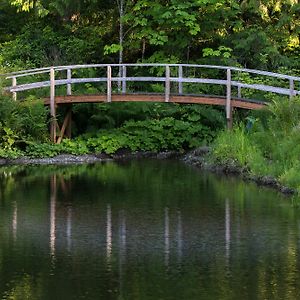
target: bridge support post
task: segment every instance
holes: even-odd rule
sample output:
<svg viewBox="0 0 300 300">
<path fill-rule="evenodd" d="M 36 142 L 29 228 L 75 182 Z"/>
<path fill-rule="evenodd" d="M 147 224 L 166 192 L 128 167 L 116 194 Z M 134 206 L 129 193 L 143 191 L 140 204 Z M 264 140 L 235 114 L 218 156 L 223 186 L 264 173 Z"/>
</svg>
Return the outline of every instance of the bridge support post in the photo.
<svg viewBox="0 0 300 300">
<path fill-rule="evenodd" d="M 65 136 L 69 138 L 71 138 L 71 129 L 72 111 L 72 104 L 67 106 L 69 107 L 68 108 L 61 128 L 60 129 L 57 125 L 59 131 L 60 131 L 59 137 L 57 139 L 57 144 L 60 144 L 64 137 Z"/>
<path fill-rule="evenodd" d="M 72 133 L 72 104 L 70 104 L 70 108 L 69 106 L 66 118 L 68 118 L 68 122 L 66 130 L 66 137 L 70 139 L 71 139 Z"/>
<path fill-rule="evenodd" d="M 232 113 L 231 96 L 231 69 L 227 69 L 227 82 L 226 87 L 227 85 L 226 100 L 226 110 L 227 128 L 230 129 L 232 128 L 233 119 L 232 121 Z"/>
<path fill-rule="evenodd" d="M 56 143 L 56 132 L 57 122 L 56 117 L 55 90 L 55 72 L 54 67 L 51 67 L 50 70 L 50 112 L 51 116 L 50 127 L 50 137 L 52 142 Z"/>
</svg>

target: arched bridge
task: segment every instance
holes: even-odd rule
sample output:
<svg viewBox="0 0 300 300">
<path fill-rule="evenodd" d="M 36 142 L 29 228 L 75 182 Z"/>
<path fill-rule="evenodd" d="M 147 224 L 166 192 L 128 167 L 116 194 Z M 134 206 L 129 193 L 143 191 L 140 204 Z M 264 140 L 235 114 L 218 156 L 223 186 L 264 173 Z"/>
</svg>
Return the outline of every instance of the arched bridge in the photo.
<svg viewBox="0 0 300 300">
<path fill-rule="evenodd" d="M 13 94 L 13 98 L 17 101 L 17 93 L 29 91 L 35 89 L 47 88 L 47 92 L 43 96 L 45 105 L 50 105 L 51 119 L 51 137 L 54 142 L 60 142 L 66 132 L 70 132 L 71 116 L 71 108 L 67 114 L 61 128 L 57 125 L 56 116 L 56 107 L 63 104 L 113 102 L 135 101 L 208 104 L 213 105 L 220 105 L 225 107 L 227 123 L 230 128 L 232 121 L 232 108 L 259 109 L 266 105 L 267 94 L 277 94 L 286 96 L 290 98 L 300 94 L 300 77 L 286 75 L 264 71 L 224 66 L 185 64 L 95 64 L 91 65 L 79 65 L 61 66 L 27 70 L 5 74 L 6 79 L 12 81 L 5 89 Z M 85 84 L 86 91 L 80 93 L 75 87 L 79 84 Z M 88 93 L 89 88 L 93 86 L 93 93 Z M 65 85 L 65 89 L 60 87 Z"/>
</svg>

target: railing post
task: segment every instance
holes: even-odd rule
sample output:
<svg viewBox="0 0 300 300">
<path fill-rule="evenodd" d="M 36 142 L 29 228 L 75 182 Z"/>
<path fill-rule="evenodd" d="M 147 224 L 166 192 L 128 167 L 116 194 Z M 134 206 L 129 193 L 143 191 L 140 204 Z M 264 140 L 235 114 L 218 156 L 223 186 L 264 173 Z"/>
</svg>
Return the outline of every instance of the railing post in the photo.
<svg viewBox="0 0 300 300">
<path fill-rule="evenodd" d="M 179 95 L 182 95 L 183 93 L 183 82 L 181 81 L 183 78 L 183 68 L 181 64 L 178 68 L 178 78 L 179 80 L 178 85 L 178 89 Z"/>
<path fill-rule="evenodd" d="M 292 79 L 289 80 L 290 86 L 290 95 L 289 96 L 291 101 L 292 99 L 293 98 L 295 94 L 294 89 L 294 80 Z"/>
<path fill-rule="evenodd" d="M 72 128 L 72 104 L 69 104 L 68 107 L 65 119 L 67 123 L 65 128 L 66 132 L 66 136 L 67 138 L 71 138 Z M 70 96 L 72 95 L 72 87 L 71 83 L 72 77 L 72 69 L 67 69 L 67 79 L 69 82 L 67 85 L 67 95 Z M 64 129 L 62 126 L 60 141 L 62 140 L 64 132 L 63 129 Z"/>
<path fill-rule="evenodd" d="M 227 85 L 226 100 L 226 114 L 227 124 L 227 128 L 230 129 L 232 128 L 232 115 L 231 98 L 231 69 L 227 69 L 227 82 L 226 87 Z"/>
<path fill-rule="evenodd" d="M 107 102 L 111 102 L 112 86 L 112 70 L 111 66 L 107 66 Z"/>
<path fill-rule="evenodd" d="M 67 94 L 68 96 L 72 95 L 72 89 L 70 81 L 71 81 L 72 77 L 72 73 L 71 69 L 67 69 L 67 79 L 69 83 L 67 85 Z"/>
<path fill-rule="evenodd" d="M 169 102 L 170 96 L 170 67 L 168 64 L 166 67 L 165 84 L 165 102 Z"/>
<path fill-rule="evenodd" d="M 56 116 L 55 97 L 55 72 L 54 67 L 51 67 L 50 70 L 50 110 L 51 118 L 50 129 L 51 141 L 55 143 L 56 143 Z"/>
<path fill-rule="evenodd" d="M 122 94 L 126 94 L 126 75 L 127 77 L 126 72 L 126 66 L 122 66 Z"/>
<path fill-rule="evenodd" d="M 15 88 L 16 88 L 17 84 L 17 80 L 16 77 L 12 77 L 12 87 Z M 17 99 L 17 92 L 13 92 L 12 95 L 14 101 L 18 100 Z"/>
<path fill-rule="evenodd" d="M 118 76 L 119 78 L 117 82 L 118 89 L 118 93 L 122 92 L 121 91 L 121 84 L 122 84 L 120 79 L 122 76 L 122 67 L 123 66 L 119 65 L 119 69 Z"/>
</svg>

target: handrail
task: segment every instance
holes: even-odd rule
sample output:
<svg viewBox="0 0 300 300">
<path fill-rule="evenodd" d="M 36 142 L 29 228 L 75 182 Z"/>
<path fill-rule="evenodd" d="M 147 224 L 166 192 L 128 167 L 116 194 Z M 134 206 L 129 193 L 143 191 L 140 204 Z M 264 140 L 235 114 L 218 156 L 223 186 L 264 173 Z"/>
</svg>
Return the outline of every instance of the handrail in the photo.
<svg viewBox="0 0 300 300">
<path fill-rule="evenodd" d="M 61 71 L 71 69 L 98 68 L 111 66 L 112 67 L 123 67 L 121 66 L 130 67 L 167 67 L 165 66 L 174 67 L 180 67 L 201 68 L 214 69 L 225 70 L 229 69 L 232 71 L 234 71 L 259 75 L 284 79 L 291 79 L 296 81 L 300 81 L 300 76 L 295 76 L 266 71 L 253 69 L 235 67 L 231 66 L 208 65 L 188 64 L 176 64 L 154 63 L 126 63 L 122 64 L 99 64 L 77 65 L 73 65 L 59 66 L 40 68 L 25 70 L 18 71 L 4 74 L 0 74 L 1 77 L 6 77 L 6 79 L 10 79 L 14 77 L 18 77 L 29 76 L 37 74 L 41 74 L 49 72 L 52 67 L 56 71 Z"/>
<path fill-rule="evenodd" d="M 42 74 L 49 73 L 52 71 L 67 71 L 67 79 L 54 80 L 55 85 L 62 85 L 66 84 L 68 89 L 68 94 L 71 94 L 71 84 L 108 81 L 108 77 L 88 78 L 72 78 L 71 74 L 73 69 L 100 68 L 110 69 L 110 74 L 113 67 L 119 67 L 119 77 L 113 77 L 111 73 L 109 82 L 122 82 L 122 93 L 126 93 L 126 81 L 136 82 L 140 81 L 147 82 L 165 82 L 166 88 L 164 92 L 170 94 L 170 84 L 174 82 L 178 83 L 179 89 L 179 94 L 182 94 L 182 83 L 201 83 L 223 85 L 228 86 L 228 73 L 230 70 L 230 77 L 232 76 L 232 71 L 244 72 L 259 75 L 284 79 L 289 80 L 289 87 L 287 88 L 278 87 L 262 84 L 249 84 L 238 81 L 234 81 L 230 78 L 230 86 L 238 87 L 238 93 L 241 97 L 241 88 L 246 88 L 286 95 L 290 95 L 292 97 L 300 94 L 300 91 L 295 89 L 295 81 L 300 81 L 300 77 L 293 76 L 263 71 L 227 66 L 206 65 L 186 64 L 167 64 L 157 63 L 153 64 L 143 63 L 139 63 L 135 64 L 131 63 L 127 63 L 123 64 L 101 64 L 79 65 L 59 66 L 34 69 L 20 71 L 8 74 L 5 75 L 7 79 L 12 79 L 12 86 L 5 89 L 13 93 L 14 100 L 16 97 L 16 93 L 22 91 L 44 87 L 47 87 L 51 85 L 50 81 L 37 82 L 17 85 L 17 78 Z M 205 68 L 223 70 L 227 70 L 227 80 L 219 79 L 199 78 L 183 77 L 183 67 L 190 68 Z M 126 77 L 126 67 L 161 67 L 165 68 L 165 77 Z M 178 67 L 178 77 L 171 77 L 170 67 Z M 169 96 L 166 95 L 166 103 Z"/>
</svg>

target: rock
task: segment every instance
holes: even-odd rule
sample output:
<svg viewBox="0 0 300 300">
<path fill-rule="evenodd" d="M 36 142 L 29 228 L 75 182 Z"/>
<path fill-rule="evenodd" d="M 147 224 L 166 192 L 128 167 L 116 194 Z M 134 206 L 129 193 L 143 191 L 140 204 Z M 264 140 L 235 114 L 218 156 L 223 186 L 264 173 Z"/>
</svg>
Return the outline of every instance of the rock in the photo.
<svg viewBox="0 0 300 300">
<path fill-rule="evenodd" d="M 277 180 L 274 177 L 270 176 L 264 176 L 260 178 L 260 182 L 264 185 L 268 186 L 272 186 L 276 187 L 278 184 Z"/>
<path fill-rule="evenodd" d="M 200 156 L 202 156 L 208 154 L 211 150 L 211 148 L 207 146 L 202 146 L 204 147 L 195 148 L 197 149 L 193 150 L 193 155 Z"/>
<path fill-rule="evenodd" d="M 161 152 L 157 154 L 157 158 L 160 159 L 168 159 L 177 158 L 182 155 L 178 152 L 174 151 L 164 151 L 166 152 Z"/>
<path fill-rule="evenodd" d="M 6 159 L 0 159 L 0 165 L 7 165 L 8 164 L 8 160 Z"/>
<path fill-rule="evenodd" d="M 280 189 L 280 190 L 283 194 L 290 195 L 295 194 L 296 192 L 294 189 L 284 186 L 283 185 Z"/>
</svg>

